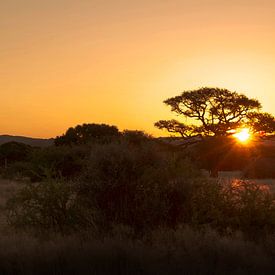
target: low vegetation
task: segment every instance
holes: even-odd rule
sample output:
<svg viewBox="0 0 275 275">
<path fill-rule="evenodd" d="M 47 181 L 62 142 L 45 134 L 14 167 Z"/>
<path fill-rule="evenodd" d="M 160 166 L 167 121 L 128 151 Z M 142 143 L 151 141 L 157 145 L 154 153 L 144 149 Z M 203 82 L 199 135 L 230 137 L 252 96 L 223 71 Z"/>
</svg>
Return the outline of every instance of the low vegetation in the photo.
<svg viewBox="0 0 275 275">
<path fill-rule="evenodd" d="M 228 137 L 218 137 L 185 149 L 155 139 L 139 131 L 130 131 L 118 132 L 114 126 L 89 127 L 85 124 L 74 128 L 57 139 L 56 145 L 45 148 L 35 148 L 24 144 L 10 143 L 0 146 L 1 176 L 17 182 L 16 187 L 5 197 L 1 212 L 5 222 L 2 227 L 2 235 L 0 242 L 9 247 L 4 254 L 0 254 L 0 274 L 36 274 L 42 270 L 46 274 L 169 274 L 245 274 L 258 273 L 271 274 L 275 267 L 273 259 L 275 255 L 275 213 L 274 194 L 266 185 L 260 185 L 244 179 L 226 180 L 202 176 L 201 167 L 210 171 L 242 169 L 247 176 L 261 176 L 264 170 L 252 168 L 262 159 L 274 157 L 272 151 L 260 146 L 248 149 L 241 146 Z M 77 129 L 77 143 L 68 140 Z M 96 130 L 101 130 L 98 136 Z M 19 238 L 21 243 L 17 248 Z M 222 154 L 225 150 L 229 153 Z"/>
</svg>

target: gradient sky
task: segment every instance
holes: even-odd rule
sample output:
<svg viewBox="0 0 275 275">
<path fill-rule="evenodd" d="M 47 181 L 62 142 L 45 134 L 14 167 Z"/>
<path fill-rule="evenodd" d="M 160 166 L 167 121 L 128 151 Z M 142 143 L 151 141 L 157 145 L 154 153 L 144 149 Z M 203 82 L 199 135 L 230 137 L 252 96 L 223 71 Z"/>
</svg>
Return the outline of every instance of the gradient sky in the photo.
<svg viewBox="0 0 275 275">
<path fill-rule="evenodd" d="M 207 86 L 213 86 L 242 92 L 261 101 L 265 110 L 275 115 L 275 0 L 172 0 L 141 0 L 137 1 L 109 0 L 0 0 L 0 90 L 1 94 L 0 109 L 0 134 L 12 134 L 39 137 L 51 137 L 61 134 L 70 126 L 86 122 L 105 123 L 117 125 L 121 129 L 140 129 L 155 135 L 162 135 L 162 132 L 154 128 L 153 123 L 160 119 L 168 119 L 172 117 L 169 108 L 162 103 L 164 99 L 177 95 L 182 91 Z"/>
</svg>

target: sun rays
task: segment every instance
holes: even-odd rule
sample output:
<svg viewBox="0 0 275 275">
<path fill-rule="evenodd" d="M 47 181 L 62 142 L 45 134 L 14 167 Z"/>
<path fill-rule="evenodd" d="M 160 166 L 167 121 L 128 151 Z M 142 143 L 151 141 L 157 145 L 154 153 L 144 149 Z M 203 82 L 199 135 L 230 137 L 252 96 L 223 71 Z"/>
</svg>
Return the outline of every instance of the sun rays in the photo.
<svg viewBox="0 0 275 275">
<path fill-rule="evenodd" d="M 234 136 L 238 141 L 242 143 L 246 143 L 250 140 L 252 135 L 249 128 L 243 128 L 236 130 L 237 131 L 233 134 L 233 138 Z"/>
</svg>

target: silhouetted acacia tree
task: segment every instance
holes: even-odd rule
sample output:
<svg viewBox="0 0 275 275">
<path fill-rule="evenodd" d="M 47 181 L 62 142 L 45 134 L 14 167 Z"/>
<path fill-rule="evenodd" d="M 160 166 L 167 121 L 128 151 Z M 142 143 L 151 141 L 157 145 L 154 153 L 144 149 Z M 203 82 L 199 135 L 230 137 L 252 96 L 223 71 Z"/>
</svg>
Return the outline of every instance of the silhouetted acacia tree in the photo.
<svg viewBox="0 0 275 275">
<path fill-rule="evenodd" d="M 160 129 L 165 129 L 169 132 L 181 135 L 183 137 L 225 136 L 230 135 L 230 130 L 242 127 L 249 127 L 252 131 L 257 132 L 262 131 L 266 133 L 273 133 L 275 130 L 275 121 L 273 116 L 267 113 L 262 113 L 261 110 L 262 107 L 259 101 L 255 99 L 251 99 L 244 95 L 224 89 L 214 88 L 199 88 L 201 89 L 190 91 L 184 91 L 181 95 L 170 98 L 164 101 L 165 104 L 171 107 L 171 111 L 186 118 L 186 123 L 183 123 L 176 120 L 161 120 L 155 123 L 155 126 Z"/>
<path fill-rule="evenodd" d="M 102 140 L 108 138 L 116 137 L 120 135 L 118 128 L 116 126 L 112 126 L 104 124 L 96 124 L 92 123 L 94 124 L 86 124 L 78 125 L 75 127 L 70 127 L 66 132 L 66 133 L 61 136 L 57 136 L 54 141 L 56 146 L 65 145 L 74 145 L 85 144 L 91 141 L 96 140 Z"/>
</svg>

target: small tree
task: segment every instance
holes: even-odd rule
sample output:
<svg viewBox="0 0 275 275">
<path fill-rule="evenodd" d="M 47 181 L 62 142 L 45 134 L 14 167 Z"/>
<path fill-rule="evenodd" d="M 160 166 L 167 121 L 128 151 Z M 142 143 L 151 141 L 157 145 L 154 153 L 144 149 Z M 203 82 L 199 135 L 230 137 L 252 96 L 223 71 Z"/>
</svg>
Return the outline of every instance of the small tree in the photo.
<svg viewBox="0 0 275 275">
<path fill-rule="evenodd" d="M 170 98 L 164 101 L 165 104 L 171 107 L 171 111 L 186 118 L 187 123 L 183 123 L 176 120 L 161 120 L 155 123 L 155 126 L 160 129 L 165 129 L 169 132 L 181 135 L 183 137 L 190 137 L 221 136 L 231 135 L 229 131 L 240 127 L 249 127 L 254 132 L 263 132 L 267 134 L 275 132 L 275 120 L 273 116 L 267 113 L 262 113 L 261 110 L 262 107 L 259 101 L 255 99 L 251 99 L 244 95 L 224 89 L 214 88 L 200 88 L 199 90 L 187 91 L 178 96 Z"/>
<path fill-rule="evenodd" d="M 56 146 L 65 145 L 73 145 L 86 144 L 91 141 L 96 140 L 109 138 L 119 136 L 119 132 L 117 127 L 104 124 L 96 124 L 92 123 L 94 124 L 86 124 L 78 125 L 75 127 L 71 127 L 67 130 L 65 134 L 56 137 L 54 141 Z"/>
</svg>

